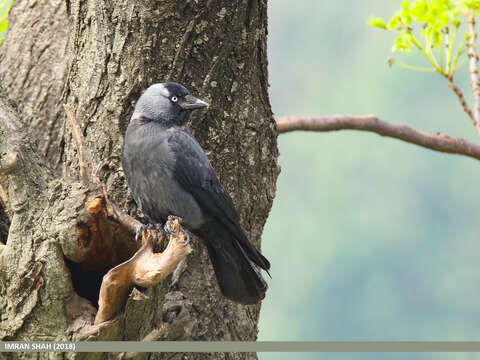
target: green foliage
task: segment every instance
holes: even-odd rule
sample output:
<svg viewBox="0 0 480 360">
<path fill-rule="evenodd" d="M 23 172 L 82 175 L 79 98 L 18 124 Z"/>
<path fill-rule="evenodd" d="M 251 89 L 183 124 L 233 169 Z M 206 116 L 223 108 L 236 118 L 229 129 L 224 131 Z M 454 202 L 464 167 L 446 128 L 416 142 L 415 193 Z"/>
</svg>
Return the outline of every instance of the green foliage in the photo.
<svg viewBox="0 0 480 360">
<path fill-rule="evenodd" d="M 373 27 L 377 27 L 382 29 L 387 30 L 387 27 L 383 20 L 380 18 L 376 18 L 372 16 L 372 17 L 369 18 L 368 23 L 369 25 Z"/>
<path fill-rule="evenodd" d="M 410 52 L 415 48 L 421 52 L 432 66 L 434 70 L 447 77 L 452 77 L 458 66 L 458 60 L 466 52 L 467 42 L 473 36 L 467 32 L 464 37 L 457 36 L 461 26 L 469 16 L 478 16 L 480 9 L 480 0 L 423 0 L 409 1 L 405 0 L 387 23 L 381 18 L 371 17 L 367 23 L 371 26 L 380 28 L 398 35 L 393 42 L 392 52 Z"/>
<path fill-rule="evenodd" d="M 3 41 L 8 27 L 8 23 L 7 16 L 11 7 L 13 0 L 0 0 L 0 46 Z"/>
</svg>

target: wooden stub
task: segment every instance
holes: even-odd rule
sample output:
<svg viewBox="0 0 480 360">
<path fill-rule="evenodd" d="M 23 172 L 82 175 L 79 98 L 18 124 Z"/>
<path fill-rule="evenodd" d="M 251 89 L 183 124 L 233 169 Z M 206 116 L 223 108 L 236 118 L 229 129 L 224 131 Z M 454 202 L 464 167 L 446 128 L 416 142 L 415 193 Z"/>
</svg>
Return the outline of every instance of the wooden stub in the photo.
<svg viewBox="0 0 480 360">
<path fill-rule="evenodd" d="M 99 308 L 95 320 L 95 324 L 109 320 L 119 313 L 125 304 L 128 296 L 134 285 L 145 287 L 153 286 L 163 281 L 192 250 L 189 244 L 185 244 L 186 235 L 180 231 L 179 220 L 173 217 L 168 219 L 168 228 L 178 230 L 170 235 L 168 244 L 165 250 L 160 253 L 154 253 L 154 239 L 165 235 L 157 230 L 144 230 L 142 234 L 142 247 L 128 260 L 110 270 L 104 277 L 101 286 L 99 298 Z"/>
<path fill-rule="evenodd" d="M 79 260 L 74 261 L 78 263 L 81 270 L 86 272 L 91 271 L 102 275 L 119 264 L 124 262 L 133 256 L 139 247 L 129 229 L 127 230 L 124 225 L 110 215 L 108 207 L 108 201 L 103 193 L 94 192 L 83 199 L 85 211 L 77 218 L 75 246 L 75 251 Z M 128 217 L 127 215 L 122 213 L 124 217 Z"/>
</svg>

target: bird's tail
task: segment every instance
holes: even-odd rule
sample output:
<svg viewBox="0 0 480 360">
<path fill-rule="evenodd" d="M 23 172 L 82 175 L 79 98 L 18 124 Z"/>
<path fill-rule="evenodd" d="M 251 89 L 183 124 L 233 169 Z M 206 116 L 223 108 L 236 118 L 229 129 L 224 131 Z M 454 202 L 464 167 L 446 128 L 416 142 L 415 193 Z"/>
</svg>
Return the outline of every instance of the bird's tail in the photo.
<svg viewBox="0 0 480 360">
<path fill-rule="evenodd" d="M 210 227 L 204 227 L 197 232 L 207 246 L 209 254 L 218 282 L 221 291 L 224 296 L 236 302 L 244 304 L 253 304 L 258 302 L 264 298 L 267 287 L 266 282 L 250 262 L 247 255 L 240 245 L 237 239 L 233 236 L 219 224 L 210 224 Z"/>
</svg>

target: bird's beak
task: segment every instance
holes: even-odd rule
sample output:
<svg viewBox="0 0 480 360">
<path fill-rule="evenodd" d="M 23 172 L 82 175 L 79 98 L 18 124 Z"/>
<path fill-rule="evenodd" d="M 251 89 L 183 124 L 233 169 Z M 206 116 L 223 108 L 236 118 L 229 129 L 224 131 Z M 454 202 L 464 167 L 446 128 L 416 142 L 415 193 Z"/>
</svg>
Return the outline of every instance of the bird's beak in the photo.
<svg viewBox="0 0 480 360">
<path fill-rule="evenodd" d="M 182 109 L 189 110 L 200 109 L 206 107 L 208 107 L 209 104 L 191 95 L 186 95 L 184 98 L 179 100 L 178 104 Z"/>
</svg>

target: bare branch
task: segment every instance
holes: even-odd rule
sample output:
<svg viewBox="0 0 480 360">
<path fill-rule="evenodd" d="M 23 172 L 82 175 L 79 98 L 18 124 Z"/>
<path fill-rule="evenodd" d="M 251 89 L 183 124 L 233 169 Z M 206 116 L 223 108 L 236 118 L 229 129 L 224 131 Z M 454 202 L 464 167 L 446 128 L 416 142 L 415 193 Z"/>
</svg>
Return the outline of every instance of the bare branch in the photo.
<svg viewBox="0 0 480 360">
<path fill-rule="evenodd" d="M 448 75 L 447 78 L 450 89 L 456 94 L 458 98 L 461 105 L 465 112 L 473 122 L 474 126 L 476 122 L 475 117 L 472 111 L 466 102 L 466 101 L 462 92 L 458 86 L 453 82 L 453 77 L 450 75 Z"/>
<path fill-rule="evenodd" d="M 114 220 L 119 223 L 132 234 L 136 234 L 137 229 L 143 224 L 120 209 L 116 204 L 112 202 L 107 198 L 105 196 L 106 202 L 107 212 L 109 216 Z"/>
<path fill-rule="evenodd" d="M 474 104 L 473 113 L 474 115 L 473 120 L 474 126 L 478 134 L 480 134 L 480 85 L 478 71 L 478 62 L 479 58 L 477 52 L 476 54 L 475 45 L 477 36 L 475 30 L 475 18 L 473 10 L 468 16 L 468 30 L 470 37 L 467 42 L 469 60 L 470 64 L 470 72 L 472 92 L 474 100 Z"/>
<path fill-rule="evenodd" d="M 70 123 L 74 137 L 76 141 L 79 161 L 80 169 L 80 173 L 83 184 L 87 186 L 92 182 L 91 177 L 91 171 L 86 152 L 85 148 L 84 139 L 82 132 L 78 123 L 74 116 L 72 109 L 66 104 L 63 104 L 68 119 Z"/>
<path fill-rule="evenodd" d="M 383 136 L 391 137 L 433 150 L 441 152 L 468 156 L 480 160 L 480 145 L 475 143 L 470 142 L 462 138 L 458 138 L 445 135 L 439 133 L 433 134 L 417 130 L 405 125 L 396 125 L 379 119 L 374 115 L 330 115 L 332 116 L 313 117 L 291 116 L 276 119 L 278 133 L 284 133 L 297 130 L 314 131 L 322 132 L 340 130 L 360 130 L 373 132 Z"/>
</svg>

